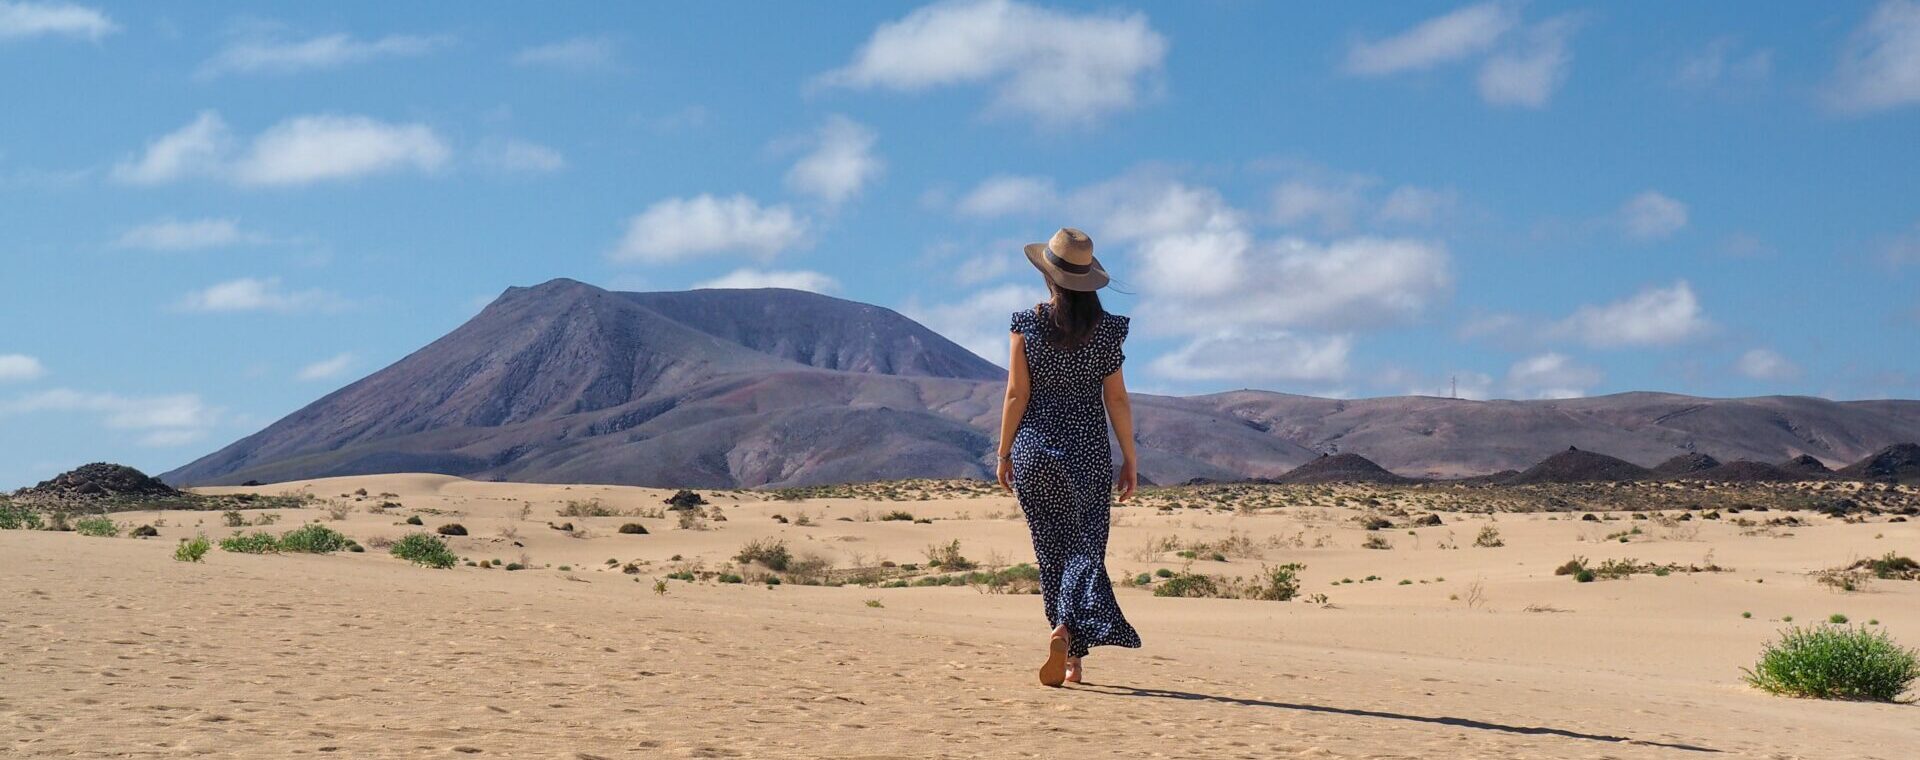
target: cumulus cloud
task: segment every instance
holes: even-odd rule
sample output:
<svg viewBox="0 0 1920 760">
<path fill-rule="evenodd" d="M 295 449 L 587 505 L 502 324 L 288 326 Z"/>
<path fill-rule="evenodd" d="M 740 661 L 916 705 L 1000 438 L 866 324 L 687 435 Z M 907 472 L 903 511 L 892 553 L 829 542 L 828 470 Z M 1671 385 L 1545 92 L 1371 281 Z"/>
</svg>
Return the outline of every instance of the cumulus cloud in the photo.
<svg viewBox="0 0 1920 760">
<path fill-rule="evenodd" d="M 409 35 L 392 35 L 370 40 L 357 39 L 347 34 L 328 34 L 301 40 L 267 39 L 246 39 L 233 42 L 201 66 L 200 75 L 206 78 L 223 74 L 286 73 L 335 68 L 382 58 L 422 56 L 446 46 L 451 41 L 444 37 Z"/>
<path fill-rule="evenodd" d="M 820 272 L 804 270 L 776 271 L 741 268 L 718 277 L 695 284 L 693 288 L 738 289 L 781 288 L 807 291 L 824 294 L 830 294 L 838 290 L 840 284 L 832 277 Z"/>
<path fill-rule="evenodd" d="M 1783 380 L 1798 377 L 1801 371 L 1800 367 L 1776 351 L 1765 348 L 1754 348 L 1745 352 L 1735 361 L 1734 368 L 1740 375 L 1757 380 Z"/>
<path fill-rule="evenodd" d="M 995 90 L 991 113 L 1025 116 L 1047 127 L 1084 126 L 1114 112 L 1134 107 L 1150 93 L 1167 52 L 1167 42 L 1141 13 L 1077 13 L 1042 8 L 1009 0 L 950 0 L 918 8 L 901 19 L 880 25 L 845 67 L 818 76 L 816 84 L 833 87 L 918 91 L 954 85 L 987 84 Z"/>
<path fill-rule="evenodd" d="M 977 291 L 956 302 L 925 304 L 914 298 L 900 309 L 901 313 L 989 361 L 1004 366 L 1010 357 L 1009 319 L 1013 312 L 1030 308 L 1049 299 L 1044 286 L 1007 284 Z"/>
<path fill-rule="evenodd" d="M 1174 380 L 1214 381 L 1336 382 L 1347 376 L 1353 340 L 1347 335 L 1312 337 L 1279 330 L 1255 331 L 1226 330 L 1197 337 L 1179 348 L 1155 359 L 1151 367 L 1158 374 Z"/>
<path fill-rule="evenodd" d="M 522 49 L 514 56 L 513 61 L 521 66 L 544 66 L 583 71 L 611 68 L 616 63 L 617 45 L 611 38 L 590 36 L 583 36 Z"/>
<path fill-rule="evenodd" d="M 142 445 L 161 447 L 182 445 L 200 439 L 207 429 L 219 421 L 220 411 L 208 405 L 195 394 L 181 394 L 150 396 L 127 396 L 111 393 L 86 392 L 63 388 L 55 388 L 0 402 L 0 417 L 39 413 L 84 413 L 96 415 L 100 424 L 108 429 L 129 431 L 140 436 L 135 440 Z"/>
<path fill-rule="evenodd" d="M 1673 345 L 1697 338 L 1711 331 L 1712 327 L 1688 282 L 1681 280 L 1668 287 L 1648 287 L 1625 299 L 1607 304 L 1582 306 L 1567 318 L 1551 326 L 1548 331 L 1551 337 L 1569 337 L 1599 348 Z"/>
<path fill-rule="evenodd" d="M 1425 225 L 1438 223 L 1455 210 L 1459 202 L 1457 194 L 1452 191 L 1427 188 L 1411 185 L 1400 185 L 1390 192 L 1381 202 L 1374 216 L 1376 222 Z"/>
<path fill-rule="evenodd" d="M 45 374 L 45 368 L 38 358 L 29 355 L 19 354 L 0 354 L 0 382 L 19 381 L 27 381 L 37 379 Z"/>
<path fill-rule="evenodd" d="M 1913 0 L 1886 0 L 1878 5 L 1852 33 L 1841 49 L 1827 94 L 1830 104 L 1843 112 L 1864 113 L 1920 103 L 1920 3 Z"/>
<path fill-rule="evenodd" d="M 1634 196 L 1623 203 L 1617 214 L 1619 222 L 1627 235 L 1639 240 L 1652 240 L 1668 237 L 1685 227 L 1689 220 L 1689 208 L 1685 203 L 1653 190 L 1648 190 Z"/>
<path fill-rule="evenodd" d="M 1282 225 L 1302 225 L 1312 222 L 1325 232 L 1336 233 L 1349 230 L 1367 202 L 1364 194 L 1371 181 L 1356 174 L 1327 181 L 1316 181 L 1305 179 L 1291 179 L 1283 182 L 1274 189 L 1272 200 L 1272 210 L 1275 221 Z"/>
<path fill-rule="evenodd" d="M 1439 243 L 1401 238 L 1359 237 L 1319 243 L 1293 238 L 1255 245 L 1243 230 L 1225 229 L 1164 237 L 1142 247 L 1138 256 L 1145 261 L 1143 290 L 1158 297 L 1142 303 L 1142 311 L 1171 329 L 1194 330 L 1220 324 L 1284 327 L 1312 326 L 1343 329 L 1387 325 L 1419 314 L 1451 288 L 1451 257 Z"/>
<path fill-rule="evenodd" d="M 0 0 L 0 41 L 45 36 L 63 36 L 96 40 L 119 29 L 104 13 L 92 8 L 66 3 L 9 2 Z"/>
<path fill-rule="evenodd" d="M 119 163 L 113 170 L 114 179 L 131 184 L 157 184 L 199 177 L 213 177 L 244 185 L 297 185 L 408 170 L 433 171 L 445 163 L 451 151 L 431 128 L 421 124 L 393 124 L 362 116 L 316 115 L 294 117 L 278 123 L 255 137 L 244 152 L 235 155 L 232 134 L 216 112 L 204 111 L 185 127 L 151 141 L 142 155 Z"/>
<path fill-rule="evenodd" d="M 1359 40 L 1350 46 L 1346 60 L 1346 69 L 1353 74 L 1375 76 L 1428 68 L 1469 57 L 1487 50 L 1519 23 L 1518 5 L 1512 2 L 1496 1 L 1467 6 L 1425 21 L 1397 35 L 1376 41 Z"/>
<path fill-rule="evenodd" d="M 857 196 L 863 187 L 877 179 L 884 172 L 884 163 L 873 151 L 877 138 L 873 130 L 842 115 L 833 115 L 807 141 L 811 148 L 785 175 L 786 186 L 796 192 L 815 197 L 830 206 L 836 206 Z"/>
<path fill-rule="evenodd" d="M 1484 62 L 1477 78 L 1477 85 L 1483 100 L 1489 104 L 1538 108 L 1544 107 L 1566 78 L 1572 57 L 1567 41 L 1577 25 L 1571 16 L 1563 16 L 1528 27 L 1517 46 L 1492 56 Z"/>
<path fill-rule="evenodd" d="M 203 249 L 266 242 L 268 237 L 241 228 L 235 219 L 208 218 L 193 220 L 165 219 L 134 227 L 122 233 L 114 242 L 115 247 L 161 251 L 177 251 Z"/>
<path fill-rule="evenodd" d="M 347 301 L 336 294 L 321 289 L 289 290 L 283 287 L 279 277 L 258 278 L 246 277 L 219 283 L 187 294 L 177 302 L 177 308 L 184 311 L 217 313 L 228 312 L 268 312 L 289 313 L 309 311 L 334 310 L 346 307 Z"/>
<path fill-rule="evenodd" d="M 563 170 L 567 165 L 565 157 L 557 150 L 540 144 L 518 139 L 497 139 L 483 142 L 477 149 L 477 158 L 481 164 L 499 171 L 526 173 L 548 173 Z"/>
<path fill-rule="evenodd" d="M 802 244 L 808 236 L 809 221 L 784 205 L 763 206 L 751 197 L 738 194 L 723 198 L 704 194 L 689 198 L 672 198 L 658 201 L 629 220 L 626 233 L 610 254 L 612 260 L 659 263 L 706 255 L 745 252 L 765 259 Z"/>
<path fill-rule="evenodd" d="M 1059 201 L 1053 182 L 1050 178 L 1034 176 L 998 175 L 984 180 L 960 199 L 955 208 L 962 215 L 984 218 L 1042 213 L 1055 207 Z"/>
<path fill-rule="evenodd" d="M 1773 53 L 1770 49 L 1743 50 L 1737 38 L 1721 37 L 1711 41 L 1702 48 L 1686 55 L 1680 62 L 1674 76 L 1674 84 L 1679 87 L 1698 90 L 1709 90 L 1717 87 L 1748 85 L 1765 80 L 1771 74 Z"/>
<path fill-rule="evenodd" d="M 355 361 L 354 355 L 350 353 L 341 353 L 329 358 L 309 364 L 299 369 L 294 377 L 301 381 L 319 381 L 335 379 L 344 375 L 353 365 Z"/>
<path fill-rule="evenodd" d="M 1594 368 L 1579 365 L 1564 354 L 1549 352 L 1519 360 L 1511 366 L 1506 377 L 1506 386 L 1515 396 L 1525 398 L 1575 398 L 1587 395 L 1588 390 L 1600 383 L 1602 378 L 1600 371 Z"/>
</svg>

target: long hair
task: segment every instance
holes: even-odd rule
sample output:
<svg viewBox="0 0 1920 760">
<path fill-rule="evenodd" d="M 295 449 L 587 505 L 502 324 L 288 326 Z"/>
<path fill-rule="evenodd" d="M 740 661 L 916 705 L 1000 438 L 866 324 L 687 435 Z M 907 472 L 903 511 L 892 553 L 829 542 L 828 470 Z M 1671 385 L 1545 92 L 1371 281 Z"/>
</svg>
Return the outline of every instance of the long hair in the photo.
<svg viewBox="0 0 1920 760">
<path fill-rule="evenodd" d="M 1051 328 L 1049 336 L 1050 341 L 1058 347 L 1072 349 L 1085 342 L 1097 326 L 1105 313 L 1097 293 L 1093 291 L 1077 291 L 1060 288 L 1049 280 Z"/>
</svg>

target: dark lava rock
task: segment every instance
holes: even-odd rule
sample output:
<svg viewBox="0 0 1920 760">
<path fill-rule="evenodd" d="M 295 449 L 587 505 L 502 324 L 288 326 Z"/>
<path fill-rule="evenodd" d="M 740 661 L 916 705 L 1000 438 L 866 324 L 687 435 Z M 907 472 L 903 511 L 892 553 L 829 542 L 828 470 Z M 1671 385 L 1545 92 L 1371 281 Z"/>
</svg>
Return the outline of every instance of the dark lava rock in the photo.
<svg viewBox="0 0 1920 760">
<path fill-rule="evenodd" d="M 704 498 L 692 490 L 681 489 L 664 501 L 674 510 L 685 510 L 694 508 L 709 503 Z"/>
<path fill-rule="evenodd" d="M 1600 521 L 1600 518 L 1595 515 L 1591 513 L 1587 513 L 1582 516 L 1581 521 L 1591 521 L 1595 522 Z"/>
<path fill-rule="evenodd" d="M 133 529 L 129 534 L 131 537 L 155 537 L 159 535 L 157 529 L 151 525 L 142 525 Z"/>
<path fill-rule="evenodd" d="M 456 523 L 443 524 L 437 528 L 437 532 L 442 535 L 453 536 L 465 536 L 469 534 L 463 525 Z"/>
<path fill-rule="evenodd" d="M 638 523 L 627 523 L 620 526 L 618 533 L 625 534 L 645 535 L 649 532 L 644 526 Z"/>
<path fill-rule="evenodd" d="M 1625 482 L 1645 479 L 1653 474 L 1648 469 L 1608 455 L 1580 450 L 1570 446 L 1566 451 L 1556 453 L 1506 481 L 1511 484 L 1597 482 Z"/>
<path fill-rule="evenodd" d="M 94 499 L 116 497 L 150 498 L 180 496 L 180 492 L 160 480 L 153 478 L 134 468 L 123 465 L 102 462 L 87 464 L 17 492 L 21 496 L 69 499 L 78 498 Z"/>
<path fill-rule="evenodd" d="M 1300 466 L 1277 478 L 1278 482 L 1298 484 L 1353 482 L 1400 484 L 1415 482 L 1414 479 L 1395 474 L 1361 455 L 1352 453 L 1341 453 L 1333 455 L 1323 455 Z"/>
<path fill-rule="evenodd" d="M 1683 476 L 1690 479 L 1718 482 L 1743 483 L 1754 482 L 1788 482 L 1806 479 L 1804 476 L 1789 472 L 1771 464 L 1747 460 L 1738 460 Z"/>
<path fill-rule="evenodd" d="M 1910 443 L 1900 443 L 1891 445 L 1860 461 L 1839 470 L 1837 475 L 1853 479 L 1878 482 L 1920 484 L 1920 444 Z"/>
<path fill-rule="evenodd" d="M 1721 465 L 1720 461 L 1709 455 L 1702 453 L 1695 452 L 1676 456 L 1665 461 L 1653 468 L 1653 472 L 1657 475 L 1667 477 L 1675 477 L 1710 469 Z"/>
<path fill-rule="evenodd" d="M 1830 477 L 1834 472 L 1818 459 L 1810 455 L 1802 454 L 1777 465 L 1780 470 L 1797 475 L 1804 479 L 1810 479 Z"/>
<path fill-rule="evenodd" d="M 1412 522 L 1412 526 L 1421 527 L 1439 526 L 1444 523 L 1438 514 L 1428 513 L 1415 518 Z"/>
</svg>

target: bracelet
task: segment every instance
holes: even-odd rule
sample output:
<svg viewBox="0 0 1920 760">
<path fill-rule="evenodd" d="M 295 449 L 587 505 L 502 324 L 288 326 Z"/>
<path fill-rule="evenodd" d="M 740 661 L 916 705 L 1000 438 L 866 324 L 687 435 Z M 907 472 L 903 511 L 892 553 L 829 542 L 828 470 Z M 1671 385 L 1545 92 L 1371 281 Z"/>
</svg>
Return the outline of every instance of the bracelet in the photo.
<svg viewBox="0 0 1920 760">
<path fill-rule="evenodd" d="M 1011 454 L 1001 454 L 998 458 L 1003 461 L 1011 461 Z"/>
</svg>

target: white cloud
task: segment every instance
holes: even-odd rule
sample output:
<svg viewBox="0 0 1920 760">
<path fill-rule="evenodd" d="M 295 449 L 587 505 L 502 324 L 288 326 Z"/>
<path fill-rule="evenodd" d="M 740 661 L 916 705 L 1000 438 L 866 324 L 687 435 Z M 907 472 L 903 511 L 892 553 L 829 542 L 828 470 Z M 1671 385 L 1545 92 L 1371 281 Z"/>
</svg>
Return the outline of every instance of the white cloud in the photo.
<svg viewBox="0 0 1920 760">
<path fill-rule="evenodd" d="M 266 236 L 243 230 L 235 220 L 209 218 L 194 220 L 165 219 L 131 228 L 117 238 L 114 245 L 118 247 L 162 251 L 176 251 L 202 249 L 265 242 Z"/>
<path fill-rule="evenodd" d="M 484 141 L 477 150 L 477 158 L 483 164 L 494 169 L 507 172 L 546 173 L 555 172 L 565 168 L 567 164 L 565 157 L 555 149 L 532 142 L 516 139 Z"/>
<path fill-rule="evenodd" d="M 195 177 L 216 177 L 244 185 L 295 185 L 405 170 L 433 171 L 445 163 L 450 151 L 433 130 L 423 124 L 392 124 L 361 116 L 315 115 L 292 117 L 271 127 L 253 139 L 246 153 L 233 156 L 233 140 L 223 120 L 214 111 L 203 111 L 188 126 L 150 142 L 141 158 L 123 161 L 114 168 L 113 175 L 119 181 L 135 184 L 157 184 Z"/>
<path fill-rule="evenodd" d="M 37 379 L 45 374 L 45 368 L 38 358 L 32 356 L 20 354 L 0 354 L 0 382 L 17 381 L 27 381 Z"/>
<path fill-rule="evenodd" d="M 1028 262 L 1019 248 L 1010 244 L 1003 252 L 990 252 L 978 254 L 962 261 L 953 270 L 949 276 L 958 284 L 964 286 L 973 286 L 998 278 L 1008 273 L 1016 259 L 1022 263 Z M 1036 272 L 1035 277 L 1041 276 Z"/>
<path fill-rule="evenodd" d="M 1143 313 L 1172 330 L 1201 330 L 1221 324 L 1279 327 L 1316 326 L 1341 329 L 1388 324 L 1415 316 L 1446 293 L 1451 285 L 1451 261 L 1443 245 L 1403 238 L 1356 237 L 1320 244 L 1298 239 L 1286 239 L 1255 247 L 1243 231 L 1229 229 L 1163 238 L 1142 247 L 1139 257 L 1145 260 L 1143 290 L 1155 297 L 1142 304 Z"/>
<path fill-rule="evenodd" d="M 350 353 L 342 353 L 332 357 L 309 364 L 301 368 L 296 374 L 296 379 L 303 381 L 318 381 L 335 379 L 345 374 L 353 365 L 355 361 L 354 355 Z"/>
<path fill-rule="evenodd" d="M 1491 56 L 1483 64 L 1477 80 L 1478 89 L 1484 101 L 1490 104 L 1536 108 L 1544 107 L 1558 88 L 1565 80 L 1572 57 L 1567 42 L 1577 24 L 1572 17 L 1564 16 L 1536 24 L 1528 28 L 1518 46 Z"/>
<path fill-rule="evenodd" d="M 1778 380 L 1791 379 L 1799 376 L 1801 368 L 1774 350 L 1763 348 L 1756 348 L 1744 352 L 1736 361 L 1734 367 L 1737 372 L 1749 378 L 1759 380 Z"/>
<path fill-rule="evenodd" d="M 816 197 L 830 206 L 836 206 L 858 195 L 862 188 L 883 174 L 884 162 L 872 152 L 877 138 L 872 129 L 843 116 L 833 114 L 810 139 L 811 150 L 790 169 L 785 178 L 787 186 L 794 191 Z"/>
<path fill-rule="evenodd" d="M 1772 53 L 1771 49 L 1741 50 L 1738 40 L 1732 37 L 1722 37 L 1710 41 L 1706 46 L 1685 56 L 1681 61 L 1674 76 L 1674 84 L 1687 89 L 1705 90 L 1717 87 L 1752 84 L 1766 79 L 1772 71 Z"/>
<path fill-rule="evenodd" d="M 1643 240 L 1650 240 L 1668 237 L 1685 227 L 1689 220 L 1689 210 L 1686 204 L 1656 191 L 1649 190 L 1638 194 L 1627 200 L 1617 212 L 1620 223 L 1630 237 Z"/>
<path fill-rule="evenodd" d="M 1439 222 L 1454 210 L 1458 203 L 1457 195 L 1451 190 L 1438 190 L 1409 185 L 1401 185 L 1392 190 L 1381 203 L 1374 217 L 1376 222 L 1426 225 Z"/>
<path fill-rule="evenodd" d="M 768 258 L 803 243 L 807 236 L 810 222 L 784 205 L 762 206 L 752 198 L 738 194 L 723 198 L 704 194 L 690 198 L 672 198 L 658 201 L 630 219 L 626 233 L 609 256 L 614 260 L 659 263 L 697 256 L 736 252 L 745 252 Z"/>
<path fill-rule="evenodd" d="M 1047 127 L 1082 126 L 1139 103 L 1154 84 L 1148 80 L 1160 71 L 1168 46 L 1164 37 L 1151 28 L 1144 14 L 1093 13 L 1081 14 L 1047 9 L 1008 0 L 951 0 L 920 7 L 897 21 L 881 24 L 845 67 L 819 76 L 817 84 L 858 89 L 882 88 L 909 92 L 962 84 L 991 84 L 996 90 L 990 112 L 1026 116 Z"/>
<path fill-rule="evenodd" d="M 219 174 L 225 157 L 231 146 L 231 136 L 225 123 L 215 111 L 200 111 L 194 121 L 180 129 L 151 141 L 140 159 L 122 161 L 113 168 L 112 175 L 118 181 L 133 184 L 156 184 L 193 177 Z"/>
<path fill-rule="evenodd" d="M 984 180 L 960 199 L 955 209 L 962 215 L 985 218 L 1043 213 L 1056 207 L 1059 201 L 1053 182 L 1050 178 L 1034 176 L 998 175 Z"/>
<path fill-rule="evenodd" d="M 1347 375 L 1352 344 L 1352 336 L 1336 335 L 1315 338 L 1277 330 L 1252 332 L 1228 330 L 1197 337 L 1178 349 L 1154 359 L 1151 366 L 1157 374 L 1175 380 L 1204 381 L 1337 382 Z"/>
<path fill-rule="evenodd" d="M 1563 354 L 1549 352 L 1520 360 L 1511 366 L 1506 377 L 1506 386 L 1515 396 L 1537 398 L 1572 398 L 1585 396 L 1588 390 L 1601 382 L 1602 376 L 1599 370 L 1579 365 Z"/>
<path fill-rule="evenodd" d="M 317 289 L 290 291 L 283 288 L 279 277 L 259 278 L 246 277 L 223 282 L 189 293 L 178 302 L 177 308 L 185 311 L 204 312 L 274 312 L 287 313 L 320 310 L 336 310 L 347 306 L 346 300 L 335 294 Z"/>
<path fill-rule="evenodd" d="M 104 13 L 92 8 L 63 3 L 7 2 L 0 0 L 0 41 L 48 35 L 58 35 L 96 40 L 119 29 Z"/>
<path fill-rule="evenodd" d="M 41 413 L 84 413 L 98 415 L 100 425 L 109 429 L 134 431 L 142 435 L 137 441 L 142 445 L 162 447 L 181 445 L 199 439 L 206 429 L 218 423 L 222 412 L 207 405 L 195 394 L 132 397 L 109 393 L 84 392 L 63 388 L 54 388 L 0 403 L 0 416 Z"/>
<path fill-rule="evenodd" d="M 1003 285 L 975 292 L 958 302 L 930 305 L 911 300 L 899 310 L 904 315 L 980 356 L 1004 367 L 1010 356 L 1009 322 L 1012 312 L 1030 308 L 1048 299 L 1048 292 L 1038 283 L 1030 285 Z"/>
<path fill-rule="evenodd" d="M 1864 22 L 1854 30 L 1842 48 L 1827 95 L 1831 104 L 1842 112 L 1863 113 L 1920 103 L 1920 3 L 1912 0 L 1886 0 L 1878 5 Z"/>
<path fill-rule="evenodd" d="M 1077 190 L 1067 199 L 1067 209 L 1074 217 L 1095 219 L 1096 241 L 1132 241 L 1201 230 L 1238 229 L 1244 225 L 1243 214 L 1230 207 L 1218 190 L 1143 173 L 1132 173 Z"/>
<path fill-rule="evenodd" d="M 1667 288 L 1649 287 L 1626 299 L 1608 304 L 1582 306 L 1570 316 L 1548 328 L 1549 337 L 1571 337 L 1594 347 L 1657 346 L 1677 344 L 1702 336 L 1712 329 L 1712 323 L 1706 318 L 1697 298 L 1688 283 L 1682 280 Z"/>
<path fill-rule="evenodd" d="M 520 65 L 549 66 L 583 71 L 609 68 L 614 65 L 618 47 L 612 39 L 603 37 L 583 36 L 523 49 L 514 56 L 514 62 Z"/>
<path fill-rule="evenodd" d="M 425 171 L 435 170 L 445 162 L 450 151 L 430 127 L 420 124 L 391 124 L 360 116 L 315 115 L 291 118 L 268 129 L 254 140 L 250 151 L 233 166 L 233 177 L 243 185 L 294 185 L 410 169 Z"/>
<path fill-rule="evenodd" d="M 1314 221 L 1321 230 L 1332 233 L 1344 232 L 1350 229 L 1366 204 L 1365 192 L 1371 181 L 1356 175 L 1350 175 L 1335 180 L 1317 181 L 1306 179 L 1293 179 L 1282 182 L 1273 192 L 1272 210 L 1274 219 L 1281 225 L 1300 225 Z"/>
<path fill-rule="evenodd" d="M 1348 50 L 1346 68 L 1350 73 L 1373 76 L 1430 68 L 1440 64 L 1459 60 L 1487 50 L 1520 22 L 1516 3 L 1497 1 L 1467 6 L 1428 20 L 1398 35 L 1377 41 L 1357 41 Z"/>
<path fill-rule="evenodd" d="M 371 40 L 358 40 L 346 34 L 329 34 L 296 41 L 277 39 L 250 39 L 233 42 L 201 66 L 200 76 L 214 76 L 227 73 L 286 73 L 333 68 L 380 58 L 420 56 L 446 46 L 450 41 L 441 37 L 406 35 L 391 35 Z"/>
<path fill-rule="evenodd" d="M 738 289 L 781 288 L 807 291 L 829 295 L 839 289 L 839 283 L 830 276 L 820 272 L 803 270 L 783 271 L 760 270 L 743 268 L 735 270 L 719 277 L 695 284 L 693 288 Z"/>
</svg>

